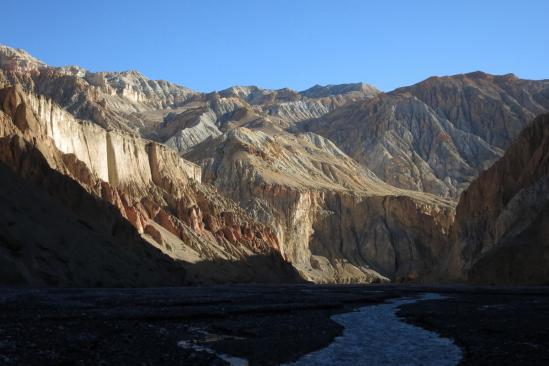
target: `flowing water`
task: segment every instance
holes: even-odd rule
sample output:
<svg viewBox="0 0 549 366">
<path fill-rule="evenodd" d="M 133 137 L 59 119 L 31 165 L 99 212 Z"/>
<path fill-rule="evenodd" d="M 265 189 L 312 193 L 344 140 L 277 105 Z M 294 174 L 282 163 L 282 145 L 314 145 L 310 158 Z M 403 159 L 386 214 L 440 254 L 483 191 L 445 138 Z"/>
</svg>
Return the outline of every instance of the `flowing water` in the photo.
<svg viewBox="0 0 549 366">
<path fill-rule="evenodd" d="M 343 334 L 335 339 L 329 346 L 318 351 L 306 355 L 288 366 L 329 365 L 414 365 L 435 366 L 457 365 L 462 357 L 462 351 L 449 339 L 443 338 L 436 333 L 402 322 L 396 314 L 397 308 L 402 305 L 424 300 L 434 300 L 444 298 L 436 294 L 426 294 L 419 298 L 405 298 L 379 305 L 362 307 L 353 312 L 336 315 L 331 318 L 345 327 Z"/>
</svg>

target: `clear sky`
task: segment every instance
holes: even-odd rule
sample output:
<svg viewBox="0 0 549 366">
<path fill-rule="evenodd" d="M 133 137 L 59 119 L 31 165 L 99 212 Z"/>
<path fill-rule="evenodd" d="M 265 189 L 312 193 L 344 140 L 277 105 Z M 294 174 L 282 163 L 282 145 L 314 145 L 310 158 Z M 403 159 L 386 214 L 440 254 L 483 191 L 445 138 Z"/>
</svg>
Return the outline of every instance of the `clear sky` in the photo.
<svg viewBox="0 0 549 366">
<path fill-rule="evenodd" d="M 254 0 L 182 0 L 178 1 L 148 0 L 119 1 L 115 0 L 12 0 L 3 2 L 0 29 L 0 43 L 26 50 L 52 66 L 76 64 L 93 71 L 137 69 L 150 78 L 169 80 L 200 91 L 220 90 L 232 85 L 257 85 L 269 88 L 290 87 L 299 91 L 315 84 L 329 84 L 364 81 L 385 90 L 414 83 L 433 75 L 446 75 L 479 70 L 497 74 L 514 73 L 523 78 L 549 79 L 549 0 L 431 0 Z"/>
</svg>

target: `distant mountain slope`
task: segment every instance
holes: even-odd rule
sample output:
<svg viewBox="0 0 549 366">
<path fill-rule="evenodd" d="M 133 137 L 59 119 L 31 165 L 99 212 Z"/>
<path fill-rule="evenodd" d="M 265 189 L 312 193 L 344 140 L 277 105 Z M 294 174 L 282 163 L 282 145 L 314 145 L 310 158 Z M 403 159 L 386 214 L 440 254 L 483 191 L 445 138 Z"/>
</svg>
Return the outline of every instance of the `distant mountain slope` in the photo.
<svg viewBox="0 0 549 366">
<path fill-rule="evenodd" d="M 8 86 L 18 83 L 25 91 L 45 96 L 60 105 L 78 118 L 92 121 L 106 128 L 115 128 L 133 131 L 137 128 L 144 128 L 146 122 L 139 118 L 140 114 L 157 110 L 175 107 L 194 97 L 198 94 L 186 88 L 164 81 L 156 81 L 148 79 L 136 71 L 118 72 L 90 72 L 77 66 L 61 67 L 52 67 L 34 58 L 24 51 L 0 45 L 0 78 Z"/>
<path fill-rule="evenodd" d="M 428 192 L 443 196 L 456 198 L 480 172 L 502 156 L 503 152 L 526 124 L 536 115 L 549 110 L 549 81 L 537 81 L 521 80 L 511 75 L 497 76 L 477 72 L 469 74 L 429 79 L 413 86 L 399 89 L 387 94 L 378 94 L 375 98 L 346 105 L 318 119 L 303 122 L 301 126 L 303 130 L 315 132 L 334 141 L 342 150 L 371 170 L 383 180 L 398 187 Z"/>
<path fill-rule="evenodd" d="M 364 93 L 374 95 L 380 93 L 378 89 L 370 85 L 363 83 L 352 83 L 348 84 L 328 85 L 323 86 L 318 84 L 310 88 L 300 92 L 301 95 L 311 98 L 324 98 L 324 97 L 341 95 L 350 94 L 356 94 L 358 95 Z"/>
<path fill-rule="evenodd" d="M 532 80 L 522 80 L 511 74 L 496 76 L 480 72 L 451 76 L 449 77 L 433 77 L 412 86 L 398 89 L 394 93 L 409 93 L 426 104 L 440 116 L 450 121 L 458 129 L 472 133 L 493 146 L 506 149 L 526 125 L 537 115 L 546 112 L 549 107 L 549 80 L 536 81 Z"/>
<path fill-rule="evenodd" d="M 27 91 L 48 97 L 78 118 L 92 121 L 106 128 L 122 129 L 167 144 L 184 152 L 195 144 L 210 136 L 217 136 L 226 128 L 225 121 L 235 118 L 241 108 L 250 109 L 262 116 L 267 116 L 282 126 L 287 127 L 306 119 L 317 118 L 346 103 L 369 98 L 379 91 L 363 83 L 361 88 L 353 87 L 352 93 L 347 86 L 329 86 L 334 91 L 320 97 L 308 97 L 290 89 L 270 90 L 252 86 L 235 86 L 222 91 L 205 94 L 162 80 L 151 80 L 136 71 L 114 72 L 92 72 L 76 66 L 62 67 L 51 67 L 21 50 L 0 45 L 0 87 L 3 79 L 6 86 L 18 83 Z M 174 118 L 186 121 L 178 128 L 165 128 Z M 201 114 L 188 113 L 198 108 L 202 110 Z"/>
<path fill-rule="evenodd" d="M 489 169 L 481 174 L 461 196 L 457 209 L 455 222 L 452 231 L 453 246 L 448 265 L 449 272 L 455 278 L 464 278 L 476 282 L 499 283 L 529 283 L 545 284 L 549 282 L 549 113 L 538 117 L 526 127 L 501 158 Z"/>
</svg>

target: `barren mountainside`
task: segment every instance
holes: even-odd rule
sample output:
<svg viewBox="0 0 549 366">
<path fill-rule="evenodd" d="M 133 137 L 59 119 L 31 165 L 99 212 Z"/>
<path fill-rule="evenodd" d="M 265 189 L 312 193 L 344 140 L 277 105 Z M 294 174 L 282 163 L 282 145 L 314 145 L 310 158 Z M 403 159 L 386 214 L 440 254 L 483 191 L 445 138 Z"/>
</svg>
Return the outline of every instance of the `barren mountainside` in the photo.
<svg viewBox="0 0 549 366">
<path fill-rule="evenodd" d="M 317 282 L 369 282 L 375 280 L 416 278 L 429 272 L 440 253 L 447 249 L 445 239 L 453 212 L 452 203 L 430 195 L 398 189 L 384 183 L 368 170 L 363 168 L 343 153 L 330 141 L 312 133 L 292 134 L 282 131 L 274 132 L 272 128 L 252 129 L 240 127 L 199 145 L 184 157 L 200 163 L 203 168 L 203 179 L 213 184 L 224 194 L 238 202 L 257 220 L 274 228 L 282 245 L 281 252 L 300 272 L 304 278 Z"/>
<path fill-rule="evenodd" d="M 401 88 L 386 94 L 382 93 L 371 99 L 350 104 L 317 119 L 301 122 L 301 129 L 317 133 L 331 140 L 350 156 L 371 170 L 384 181 L 398 187 L 433 193 L 446 197 L 455 198 L 485 169 L 495 162 L 531 119 L 549 109 L 549 81 L 534 81 L 517 79 L 514 75 L 495 76 L 479 72 L 445 77 L 433 77 L 410 87 Z"/>
<path fill-rule="evenodd" d="M 5 190 L 13 190 L 13 195 L 1 194 L 3 234 L 0 238 L 0 261 L 7 264 L 1 275 L 9 282 L 43 285 L 95 286 L 93 276 L 83 275 L 78 269 L 82 262 L 86 273 L 96 273 L 100 285 L 139 285 L 217 282 L 297 282 L 335 283 L 432 280 L 449 277 L 463 281 L 470 272 L 487 279 L 499 262 L 483 254 L 523 226 L 535 231 L 541 215 L 519 223 L 508 212 L 498 220 L 478 215 L 496 215 L 492 210 L 476 209 L 473 205 L 489 205 L 495 194 L 475 193 L 479 183 L 469 184 L 503 156 L 524 156 L 517 144 L 533 149 L 541 129 L 532 127 L 520 132 L 534 116 L 549 110 L 549 81 L 521 80 L 512 75 L 494 76 L 479 72 L 445 77 L 436 77 L 386 94 L 365 83 L 318 86 L 300 92 L 289 89 L 270 90 L 254 86 L 238 86 L 203 94 L 166 81 L 151 80 L 136 71 L 116 72 L 92 72 L 76 66 L 52 67 L 18 49 L 0 46 L 0 172 Z M 500 193 L 505 201 L 532 182 L 522 180 L 511 190 Z M 491 170 L 505 171 L 500 161 L 478 179 L 484 180 Z M 523 205 L 523 198 L 509 201 L 516 207 Z M 542 178 L 535 178 L 538 191 L 543 189 Z M 455 206 L 463 190 L 459 206 L 454 224 Z M 37 221 L 36 231 L 23 230 Z M 510 207 L 507 201 L 494 207 Z M 521 167 L 532 165 L 523 159 Z"/>
<path fill-rule="evenodd" d="M 155 272 L 150 276 L 159 284 L 176 284 L 218 281 L 293 281 L 297 279 L 289 265 L 278 256 L 279 243 L 270 229 L 253 221 L 235 204 L 216 193 L 212 188 L 200 184 L 196 166 L 183 160 L 173 150 L 116 130 L 107 131 L 96 125 L 76 120 L 57 106 L 42 98 L 26 94 L 16 86 L 0 90 L 2 130 L 0 159 L 2 163 L 38 189 L 46 189 L 70 211 L 75 220 L 107 237 L 117 238 L 119 230 L 128 235 L 118 239 L 127 246 L 132 239 L 167 262 L 165 270 L 172 268 L 183 274 L 176 279 Z M 94 254 L 87 258 L 76 248 L 52 275 L 45 267 L 54 267 L 52 253 L 63 250 L 56 241 L 40 243 L 32 240 L 33 231 L 19 229 L 11 241 L 16 241 L 31 255 L 21 257 L 18 250 L 6 252 L 8 261 L 17 263 L 17 269 L 29 284 L 43 283 L 77 285 L 93 285 L 63 270 L 64 265 L 76 269 L 79 262 L 91 260 L 98 255 L 108 259 L 104 267 L 115 266 L 102 251 L 117 250 L 116 242 L 91 242 L 92 248 L 77 240 L 76 236 L 66 237 L 66 228 L 53 226 L 48 229 L 61 238 L 61 243 L 71 240 L 71 246 L 81 245 Z M 113 284 L 117 280 L 123 283 L 142 285 L 153 282 L 145 272 L 143 279 L 134 279 L 132 270 L 124 274 L 106 273 L 104 283 Z M 154 259 L 150 254 L 134 262 L 136 266 L 141 266 Z M 47 117 L 32 108 L 44 107 L 44 103 L 49 106 Z M 93 210 L 94 204 L 103 207 L 104 215 L 99 209 Z M 100 244 L 108 247 L 95 250 L 93 246 Z M 38 253 L 44 256 L 40 261 L 33 257 Z M 126 249 L 125 255 L 132 255 L 131 247 Z M 68 185 L 71 190 L 63 191 L 63 185 Z M 43 275 L 51 278 L 47 281 L 42 279 Z M 16 205 L 17 213 L 23 209 Z M 46 206 L 39 209 L 48 212 Z M 109 220 L 107 212 L 113 212 Z"/>
<path fill-rule="evenodd" d="M 547 264 L 549 260 L 549 114 L 543 114 L 532 121 L 512 144 L 501 159 L 489 169 L 481 174 L 462 195 L 457 208 L 456 219 L 452 232 L 453 244 L 448 266 L 453 276 L 465 276 L 469 281 L 489 283 L 546 283 L 549 278 L 549 268 Z"/>
</svg>

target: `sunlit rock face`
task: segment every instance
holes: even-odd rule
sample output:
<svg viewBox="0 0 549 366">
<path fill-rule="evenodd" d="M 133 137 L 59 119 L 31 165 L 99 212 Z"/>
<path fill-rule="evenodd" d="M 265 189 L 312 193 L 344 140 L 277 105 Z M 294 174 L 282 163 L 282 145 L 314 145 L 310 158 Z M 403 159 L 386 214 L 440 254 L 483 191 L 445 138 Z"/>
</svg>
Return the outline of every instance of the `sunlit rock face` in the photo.
<svg viewBox="0 0 549 366">
<path fill-rule="evenodd" d="M 41 67 L 46 67 L 47 65 L 35 58 L 25 51 L 21 49 L 17 49 L 11 48 L 0 44 L 0 69 L 10 72 L 27 72 L 35 70 Z"/>
<path fill-rule="evenodd" d="M 76 66 L 64 67 L 51 67 L 33 57 L 24 51 L 2 46 L 0 50 L 0 70 L 8 86 L 18 82 L 26 91 L 47 97 L 78 118 L 94 122 L 106 128 L 114 128 L 136 133 L 148 138 L 167 144 L 183 152 L 209 137 L 214 137 L 227 127 L 226 121 L 235 120 L 240 123 L 239 109 L 249 109 L 262 116 L 270 116 L 279 124 L 287 127 L 302 120 L 319 117 L 346 103 L 369 98 L 378 93 L 377 89 L 365 84 L 348 84 L 324 87 L 299 93 L 289 89 L 272 90 L 255 87 L 239 86 L 208 94 L 198 93 L 184 87 L 161 80 L 151 80 L 136 71 L 116 72 L 91 72 Z M 192 112 L 199 107 L 203 112 L 196 114 Z"/>
<path fill-rule="evenodd" d="M 50 67 L 23 51 L 0 46 L 0 87 L 4 87 L 0 133 L 6 138 L 1 160 L 28 181 L 47 173 L 31 174 L 30 145 L 47 166 L 80 186 L 82 191 L 114 207 L 140 238 L 170 258 L 183 261 L 188 281 L 292 281 L 296 278 L 287 261 L 306 279 L 315 282 L 336 282 L 417 281 L 447 279 L 449 266 L 456 279 L 474 271 L 476 260 L 464 259 L 469 250 L 473 259 L 487 241 L 461 240 L 457 246 L 449 235 L 457 199 L 476 177 L 500 158 L 530 118 L 549 107 L 549 82 L 477 73 L 435 78 L 385 94 L 364 83 L 318 86 L 299 92 L 289 89 L 270 90 L 252 86 L 238 86 L 210 93 L 199 93 L 165 81 L 150 80 L 136 71 L 95 73 L 76 66 Z M 496 232 L 516 229 L 513 213 L 499 217 Z M 508 204 L 517 208 L 526 200 L 540 202 L 533 193 Z M 456 238 L 464 224 L 463 214 L 453 228 Z M 57 194 L 64 203 L 75 203 L 80 199 Z M 205 262 L 225 263 L 219 267 L 193 265 Z M 28 161 L 26 169 L 19 169 L 20 161 Z M 79 215 L 79 204 L 69 208 Z"/>
<path fill-rule="evenodd" d="M 33 111 L 45 126 L 45 132 L 53 141 L 56 147 L 65 154 L 73 154 L 88 166 L 103 180 L 115 185 L 136 184 L 145 187 L 152 182 L 151 169 L 158 169 L 152 163 L 159 160 L 157 156 L 152 156 L 151 150 L 158 156 L 160 150 L 162 155 L 173 154 L 173 159 L 165 158 L 166 162 L 170 160 L 176 164 L 173 169 L 178 170 L 185 175 L 199 182 L 201 178 L 201 170 L 197 165 L 180 158 L 170 149 L 152 142 L 141 139 L 134 135 L 114 130 L 108 131 L 92 123 L 77 120 L 70 114 L 47 98 L 32 95 L 27 98 Z"/>
<path fill-rule="evenodd" d="M 348 83 L 350 84 L 328 85 L 323 86 L 321 85 L 316 85 L 299 93 L 302 95 L 311 98 L 323 98 L 333 96 L 349 96 L 353 95 L 358 96 L 362 94 L 373 95 L 380 93 L 380 91 L 374 87 L 370 85 L 363 83 Z"/>
<path fill-rule="evenodd" d="M 140 243 L 135 250 L 152 250 L 160 258 L 172 259 L 160 271 L 179 271 L 178 280 L 171 281 L 162 275 L 142 278 L 137 283 L 147 284 L 152 283 L 164 284 L 221 281 L 257 281 L 292 282 L 298 278 L 279 254 L 279 244 L 272 230 L 254 221 L 233 202 L 224 198 L 211 188 L 200 184 L 201 171 L 198 166 L 179 157 L 175 150 L 121 131 L 107 131 L 96 125 L 77 120 L 54 103 L 41 97 L 26 94 L 19 86 L 0 89 L 1 122 L 0 161 L 26 181 L 51 188 L 53 196 L 72 211 L 72 215 L 85 217 L 88 226 L 105 233 L 115 233 L 123 226 L 129 240 Z M 35 267 L 33 256 L 37 251 L 25 233 L 13 233 L 15 239 L 24 243 L 30 257 L 20 258 L 9 256 L 9 263 L 16 263 L 14 277 L 23 277 L 27 283 L 44 284 L 39 272 L 46 270 L 41 266 Z M 70 272 L 60 270 L 51 273 L 51 282 L 77 285 L 86 283 L 78 273 L 74 280 L 65 276 Z M 90 261 L 112 250 L 108 245 L 98 248 L 94 244 L 91 250 Z M 78 251 L 75 247 L 63 266 L 69 266 L 88 259 L 78 257 Z M 105 208 L 105 217 L 95 211 L 92 215 L 84 202 L 91 201 Z M 115 279 L 102 272 L 103 282 L 112 284 Z M 147 257 L 138 257 L 132 265 L 142 263 L 146 268 Z M 55 251 L 62 250 L 49 241 L 44 246 Z M 133 255 L 117 253 L 118 261 Z M 123 282 L 133 273 L 129 270 L 121 277 Z M 69 192 L 62 189 L 69 181 L 72 187 Z M 52 232 L 64 229 L 51 227 Z"/>
<path fill-rule="evenodd" d="M 0 65 L 2 73 L 2 77 L 7 85 L 20 84 L 25 91 L 46 97 L 62 107 L 78 118 L 92 121 L 104 127 L 133 131 L 146 127 L 142 114 L 175 107 L 182 104 L 198 95 L 189 89 L 164 81 L 151 80 L 136 71 L 118 72 L 103 72 L 93 73 L 76 66 L 64 67 L 51 67 L 22 51 L 3 46 L 0 49 Z"/>
<path fill-rule="evenodd" d="M 330 139 L 351 157 L 370 169 L 385 182 L 398 187 L 437 194 L 446 197 L 455 198 L 485 169 L 499 159 L 511 142 L 534 116 L 549 109 L 549 82 L 522 80 L 511 75 L 495 76 L 482 73 L 472 73 L 450 77 L 432 78 L 413 86 L 399 89 L 387 94 L 378 94 L 377 97 L 343 106 L 317 120 L 305 121 L 300 125 L 303 130 L 315 132 Z"/>
<path fill-rule="evenodd" d="M 549 115 L 543 114 L 532 121 L 511 145 L 502 158 L 489 169 L 481 174 L 461 196 L 457 209 L 456 220 L 452 230 L 452 249 L 447 267 L 455 278 L 484 283 L 546 283 L 549 278 L 547 263 L 549 256 L 549 169 Z"/>
<path fill-rule="evenodd" d="M 253 130 L 245 127 L 236 128 L 215 139 L 200 144 L 185 156 L 203 166 L 203 180 L 212 183 L 223 193 L 236 201 L 257 220 L 274 228 L 280 242 L 282 255 L 296 267 L 304 278 L 316 282 L 375 282 L 389 279 L 410 280 L 427 275 L 436 262 L 439 252 L 447 250 L 445 237 L 452 217 L 452 204 L 430 195 L 397 189 L 382 182 L 372 173 L 359 165 L 347 156 L 329 140 L 310 133 L 293 135 L 266 124 L 261 128 Z"/>
</svg>

